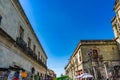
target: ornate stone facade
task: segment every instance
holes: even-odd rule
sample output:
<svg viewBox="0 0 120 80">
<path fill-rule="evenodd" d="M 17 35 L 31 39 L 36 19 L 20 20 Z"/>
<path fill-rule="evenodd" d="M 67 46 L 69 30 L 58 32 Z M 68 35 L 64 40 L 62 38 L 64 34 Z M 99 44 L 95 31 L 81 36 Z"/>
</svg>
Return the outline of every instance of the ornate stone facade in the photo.
<svg viewBox="0 0 120 80">
<path fill-rule="evenodd" d="M 118 0 L 116 0 L 114 6 L 114 10 L 116 14 L 116 15 L 112 20 L 112 26 L 114 33 L 115 37 L 114 40 L 116 40 L 118 44 L 119 48 L 120 51 L 120 1 Z"/>
<path fill-rule="evenodd" d="M 115 72 L 114 67 L 120 65 L 120 56 L 117 45 L 116 41 L 112 40 L 81 40 L 74 52 L 70 59 L 70 60 L 67 66 L 65 68 L 67 76 L 68 75 L 74 80 L 75 80 L 75 77 L 83 73 L 89 73 L 93 75 L 94 75 L 95 78 L 100 80 L 104 80 L 112 76 L 108 76 L 109 72 L 110 73 L 115 76 L 117 74 L 113 72 Z"/>
</svg>

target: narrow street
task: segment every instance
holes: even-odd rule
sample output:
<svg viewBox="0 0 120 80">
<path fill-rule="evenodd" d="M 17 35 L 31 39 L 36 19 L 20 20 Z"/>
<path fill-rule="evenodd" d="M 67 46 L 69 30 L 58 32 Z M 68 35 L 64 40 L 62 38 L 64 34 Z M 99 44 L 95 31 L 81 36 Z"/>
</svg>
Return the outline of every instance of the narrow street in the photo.
<svg viewBox="0 0 120 80">
<path fill-rule="evenodd" d="M 108 0 L 110 1 L 104 0 L 87 0 L 89 1 L 83 0 L 0 0 L 0 80 L 120 80 L 120 0 Z"/>
</svg>

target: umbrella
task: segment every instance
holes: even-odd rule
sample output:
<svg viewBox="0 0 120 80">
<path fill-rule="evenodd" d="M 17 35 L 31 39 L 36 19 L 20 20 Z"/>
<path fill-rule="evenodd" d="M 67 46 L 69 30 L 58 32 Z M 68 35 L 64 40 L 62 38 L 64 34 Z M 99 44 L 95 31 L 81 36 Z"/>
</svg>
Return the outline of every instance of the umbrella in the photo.
<svg viewBox="0 0 120 80">
<path fill-rule="evenodd" d="M 84 73 L 80 75 L 75 78 L 92 78 L 94 76 L 88 73 Z"/>
<path fill-rule="evenodd" d="M 86 73 L 88 74 L 82 74 L 84 75 L 80 78 L 92 78 L 93 76 L 93 75 Z"/>
</svg>

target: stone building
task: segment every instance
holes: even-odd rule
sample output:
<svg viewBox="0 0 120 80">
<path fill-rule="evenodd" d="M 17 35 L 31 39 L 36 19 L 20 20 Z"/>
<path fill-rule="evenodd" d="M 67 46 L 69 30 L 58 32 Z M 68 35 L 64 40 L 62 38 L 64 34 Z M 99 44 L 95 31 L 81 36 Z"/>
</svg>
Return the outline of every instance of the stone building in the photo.
<svg viewBox="0 0 120 80">
<path fill-rule="evenodd" d="M 65 68 L 66 75 L 67 75 L 73 79 L 74 80 L 75 80 L 75 77 L 83 73 L 89 73 L 93 75 L 95 79 L 104 80 L 111 77 L 111 75 L 107 75 L 112 73 L 113 76 L 118 75 L 118 73 L 114 68 L 118 67 L 120 64 L 120 56 L 117 45 L 116 41 L 112 40 L 81 40 L 80 42 L 74 51 L 71 57 L 69 62 Z"/>
<path fill-rule="evenodd" d="M 53 70 L 49 69 L 47 71 L 47 77 L 48 75 L 47 80 L 53 80 L 51 79 L 56 78 L 56 74 Z"/>
<path fill-rule="evenodd" d="M 115 16 L 112 20 L 112 26 L 114 33 L 115 38 L 113 38 L 117 41 L 119 48 L 120 51 L 120 0 L 116 0 L 114 6 L 114 10 L 116 15 Z"/>
<path fill-rule="evenodd" d="M 0 71 L 11 70 L 24 70 L 32 75 L 31 77 L 33 77 L 33 75 L 39 74 L 40 76 L 45 78 L 45 75 L 47 71 L 47 56 L 38 39 L 32 27 L 19 2 L 19 0 L 0 0 Z M 1 72 L 0 73 L 1 75 Z"/>
</svg>

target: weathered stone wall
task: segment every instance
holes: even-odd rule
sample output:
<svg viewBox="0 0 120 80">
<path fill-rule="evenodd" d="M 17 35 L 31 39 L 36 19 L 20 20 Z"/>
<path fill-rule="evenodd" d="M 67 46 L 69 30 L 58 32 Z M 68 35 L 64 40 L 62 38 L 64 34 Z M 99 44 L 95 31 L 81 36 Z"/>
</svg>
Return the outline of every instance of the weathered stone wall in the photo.
<svg viewBox="0 0 120 80">
<path fill-rule="evenodd" d="M 106 60 L 119 60 L 120 58 L 120 54 L 119 54 L 117 45 L 111 45 L 107 44 L 109 45 L 94 45 L 82 46 L 82 50 L 83 60 L 85 61 L 89 58 L 88 53 L 89 50 L 95 48 L 99 49 L 100 53 L 99 51 L 99 55 L 103 55 L 103 59 Z"/>
<path fill-rule="evenodd" d="M 2 17 L 2 22 L 1 23 L 2 27 L 1 25 L 2 29 L 4 29 L 9 35 L 10 33 L 10 36 L 16 40 L 18 28 L 19 28 L 18 24 L 20 21 L 19 15 L 18 14 L 13 6 L 13 3 L 12 5 L 11 0 L 0 0 L 0 13 Z"/>
<path fill-rule="evenodd" d="M 109 73 L 109 69 L 110 71 L 115 69 L 112 67 L 119 65 L 120 65 L 120 56 L 117 44 L 115 41 L 110 41 L 104 42 L 100 41 L 100 43 L 96 41 L 91 42 L 90 40 L 90 42 L 88 41 L 86 45 L 86 43 L 81 45 L 82 56 L 83 64 L 83 68 L 84 72 L 88 72 L 92 74 L 93 72 L 95 77 L 95 73 L 96 75 L 97 79 L 99 75 L 100 76 L 104 79 L 108 78 L 107 77 L 105 69 L 105 65 L 107 70 Z M 90 56 L 88 54 L 91 50 L 95 50 L 93 49 L 98 50 L 98 57 L 97 59 L 93 59 L 93 56 L 90 61 Z M 100 59 L 100 56 L 102 56 L 102 59 Z M 94 67 L 94 71 L 93 69 Z"/>
<path fill-rule="evenodd" d="M 12 65 L 16 64 L 22 67 L 28 71 L 30 71 L 31 68 L 34 67 L 36 71 L 41 72 L 45 74 L 46 73 L 46 69 L 42 66 L 37 63 L 32 59 L 30 57 L 26 56 L 24 51 L 22 50 L 17 46 L 16 47 L 16 42 L 14 42 L 18 36 L 19 38 L 19 31 L 20 25 L 24 30 L 24 35 L 23 39 L 27 44 L 28 40 L 28 37 L 32 38 L 31 39 L 31 49 L 33 49 L 33 45 L 36 45 L 36 54 L 37 56 L 39 51 L 40 52 L 42 56 L 42 59 L 43 57 L 45 62 L 47 61 L 47 57 L 43 49 L 42 50 L 42 46 L 40 45 L 38 40 L 29 22 L 29 20 L 27 24 L 26 17 L 26 15 L 21 14 L 22 8 L 18 8 L 19 2 L 16 1 L 18 0 L 0 0 L 0 14 L 2 17 L 2 21 L 0 27 L 3 30 L 13 39 L 13 42 L 9 41 L 9 38 L 5 36 L 3 35 L 5 34 L 0 35 L 0 67 L 8 67 Z"/>
<path fill-rule="evenodd" d="M 2 16 L 1 28 L 6 32 L 7 32 L 15 41 L 18 36 L 19 38 L 19 31 L 20 25 L 24 30 L 24 36 L 23 38 L 26 43 L 27 43 L 28 39 L 29 36 L 31 39 L 31 49 L 33 49 L 33 46 L 35 43 L 36 47 L 36 54 L 38 54 L 39 49 L 40 51 L 42 56 L 45 60 L 47 59 L 45 55 L 44 56 L 44 51 L 43 51 L 41 46 L 40 46 L 38 41 L 32 30 L 31 26 L 29 25 L 28 24 L 30 23 L 26 23 L 25 19 L 23 18 L 26 16 L 24 16 L 20 13 L 18 8 L 16 6 L 14 2 L 13 1 L 15 0 L 0 0 L 0 13 Z"/>
<path fill-rule="evenodd" d="M 14 66 L 15 65 L 19 66 L 29 72 L 31 72 L 31 68 L 34 67 L 35 69 L 35 73 L 40 72 L 44 74 L 46 73 L 46 69 L 41 65 L 40 65 L 35 61 L 27 55 L 26 56 L 26 52 L 21 49 L 21 48 L 17 46 L 15 42 L 13 42 L 9 41 L 9 38 L 5 37 L 0 35 L 0 65 L 1 63 L 0 67 L 5 68 L 9 68 L 9 66 Z"/>
<path fill-rule="evenodd" d="M 68 73 L 67 74 L 74 80 L 73 76 L 74 78 L 77 74 L 78 76 L 77 71 L 79 72 L 81 70 L 83 72 L 89 73 L 94 74 L 92 73 L 96 74 L 96 77 L 98 77 L 98 75 L 99 75 L 97 71 L 100 71 L 101 76 L 105 79 L 102 80 L 105 80 L 106 79 L 105 66 L 105 64 L 108 71 L 108 73 L 110 69 L 111 69 L 116 65 L 120 65 L 120 57 L 119 50 L 117 44 L 117 42 L 113 40 L 81 40 L 81 41 L 78 45 L 76 49 L 75 49 L 73 54 L 67 66 L 66 65 L 66 70 Z M 95 60 L 91 58 L 91 61 L 89 56 L 88 54 L 91 50 L 95 50 L 94 49 L 98 51 L 98 56 L 100 57 L 102 55 L 103 58 L 100 61 L 100 58 L 97 59 L 98 61 Z M 78 61 L 78 65 L 75 61 L 75 59 L 76 57 Z M 68 71 L 69 67 L 71 70 L 70 72 L 70 70 Z M 81 62 L 80 59 L 80 55 L 81 57 Z M 72 62 L 74 63 L 71 63 Z M 72 64 L 74 65 L 71 65 Z M 69 65 L 71 66 L 68 66 Z"/>
<path fill-rule="evenodd" d="M 81 46 L 82 52 L 82 57 L 83 61 L 87 61 L 89 58 L 88 53 L 90 50 L 91 49 L 98 49 L 99 53 L 98 51 L 98 55 L 102 55 L 103 57 L 103 61 L 107 61 L 114 60 L 115 61 L 116 60 L 120 60 L 120 53 L 119 55 L 117 44 L 109 44 L 109 42 L 106 44 L 101 45 L 103 44 L 98 45 L 100 44 L 95 45 L 97 44 L 91 45 L 85 45 Z M 87 64 L 86 66 L 88 66 Z"/>
</svg>

